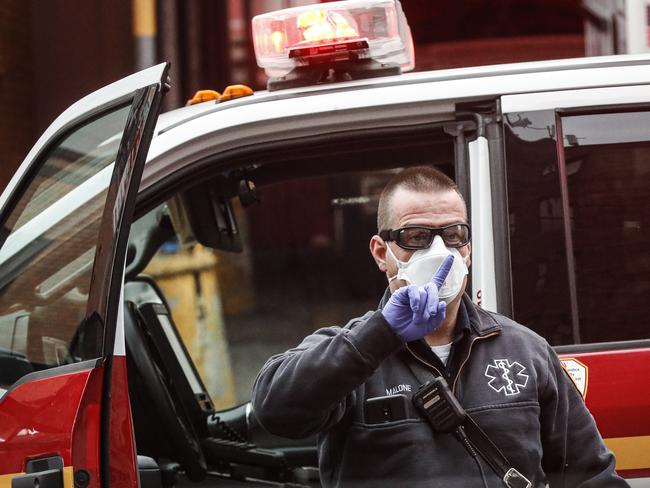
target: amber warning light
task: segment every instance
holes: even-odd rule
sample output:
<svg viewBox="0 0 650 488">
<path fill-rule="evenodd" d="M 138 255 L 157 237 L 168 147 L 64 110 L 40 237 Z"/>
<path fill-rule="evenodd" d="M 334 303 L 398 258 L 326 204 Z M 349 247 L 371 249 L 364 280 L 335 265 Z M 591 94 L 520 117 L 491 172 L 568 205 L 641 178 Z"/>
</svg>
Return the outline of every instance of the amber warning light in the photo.
<svg viewBox="0 0 650 488">
<path fill-rule="evenodd" d="M 290 8 L 253 17 L 253 37 L 257 62 L 270 78 L 269 89 L 323 82 L 399 73 L 413 69 L 414 64 L 413 47 L 410 30 L 398 0 L 347 0 Z"/>
</svg>

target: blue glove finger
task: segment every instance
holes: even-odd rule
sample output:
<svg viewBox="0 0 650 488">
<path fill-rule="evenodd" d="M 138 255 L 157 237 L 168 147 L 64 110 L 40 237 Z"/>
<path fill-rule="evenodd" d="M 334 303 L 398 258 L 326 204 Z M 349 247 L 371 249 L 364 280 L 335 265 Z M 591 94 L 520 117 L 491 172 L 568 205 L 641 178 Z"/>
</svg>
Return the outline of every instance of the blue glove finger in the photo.
<svg viewBox="0 0 650 488">
<path fill-rule="evenodd" d="M 406 286 L 407 290 L 410 308 L 414 312 L 418 312 L 420 305 L 420 294 L 417 286 L 413 285 Z"/>
<path fill-rule="evenodd" d="M 439 302 L 438 295 L 438 288 L 434 283 L 430 282 L 425 285 L 427 292 L 427 307 L 429 311 L 429 316 L 436 316 L 437 311 Z"/>
<path fill-rule="evenodd" d="M 438 300 L 438 290 L 435 283 L 431 282 L 421 287 L 411 285 L 400 288 L 394 292 L 386 305 L 381 311 L 390 328 L 396 333 L 399 338 L 405 342 L 421 339 L 438 328 L 445 318 L 446 303 Z"/>
<path fill-rule="evenodd" d="M 428 284 L 424 286 L 418 288 L 420 296 L 420 301 L 421 309 L 418 317 L 421 321 L 425 323 L 429 320 L 430 314 L 430 306 L 429 304 L 430 292 L 428 288 Z"/>
<path fill-rule="evenodd" d="M 439 303 L 438 301 L 437 313 L 436 317 L 437 316 L 441 321 L 444 320 L 446 312 L 446 306 L 447 306 L 445 301 L 440 301 Z"/>
<path fill-rule="evenodd" d="M 440 289 L 450 271 L 453 264 L 454 256 L 452 255 L 447 256 L 434 275 L 431 281 L 436 285 L 438 289 Z"/>
</svg>

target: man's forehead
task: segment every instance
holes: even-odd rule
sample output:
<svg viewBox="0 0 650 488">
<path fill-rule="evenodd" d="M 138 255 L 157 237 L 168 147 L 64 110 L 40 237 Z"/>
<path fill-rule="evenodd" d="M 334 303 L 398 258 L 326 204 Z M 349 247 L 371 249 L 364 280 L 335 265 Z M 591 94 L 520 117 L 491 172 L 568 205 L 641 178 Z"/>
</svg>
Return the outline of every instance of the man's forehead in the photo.
<svg viewBox="0 0 650 488">
<path fill-rule="evenodd" d="M 461 196 L 453 189 L 448 189 L 437 191 L 420 191 L 403 188 L 398 188 L 392 196 L 390 204 L 392 217 L 399 220 L 426 214 L 432 214 L 442 218 L 448 217 L 458 219 L 466 220 L 466 211 L 464 202 Z"/>
</svg>

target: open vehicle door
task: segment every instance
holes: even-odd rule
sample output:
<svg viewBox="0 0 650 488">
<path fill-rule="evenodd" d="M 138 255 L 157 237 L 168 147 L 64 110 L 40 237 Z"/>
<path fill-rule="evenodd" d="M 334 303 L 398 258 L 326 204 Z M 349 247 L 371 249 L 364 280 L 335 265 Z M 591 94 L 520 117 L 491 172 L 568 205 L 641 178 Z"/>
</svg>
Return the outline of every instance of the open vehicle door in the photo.
<svg viewBox="0 0 650 488">
<path fill-rule="evenodd" d="M 136 486 L 138 479 L 126 380 L 121 298 L 126 245 L 136 195 L 159 110 L 168 67 L 163 63 L 114 83 L 78 101 L 57 118 L 32 149 L 0 199 L 0 455 L 0 487 L 63 487 Z"/>
</svg>

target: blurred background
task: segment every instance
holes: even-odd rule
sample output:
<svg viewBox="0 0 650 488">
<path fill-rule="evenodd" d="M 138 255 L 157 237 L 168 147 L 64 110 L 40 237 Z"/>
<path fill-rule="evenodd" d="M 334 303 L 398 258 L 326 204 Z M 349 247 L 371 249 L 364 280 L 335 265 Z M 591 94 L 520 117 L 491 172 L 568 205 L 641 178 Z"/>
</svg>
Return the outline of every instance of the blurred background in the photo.
<svg viewBox="0 0 650 488">
<path fill-rule="evenodd" d="M 222 90 L 227 84 L 242 83 L 261 90 L 266 81 L 253 56 L 250 21 L 255 14 L 315 2 L 311 0 L 111 0 L 1 0 L 0 6 L 0 189 L 4 186 L 37 138 L 58 114 L 83 95 L 138 70 L 164 60 L 171 61 L 172 90 L 165 98 L 165 110 L 181 106 L 198 89 Z M 416 49 L 416 71 L 592 55 L 648 51 L 648 0 L 501 0 L 494 2 L 475 0 L 401 0 L 411 27 Z"/>
</svg>

